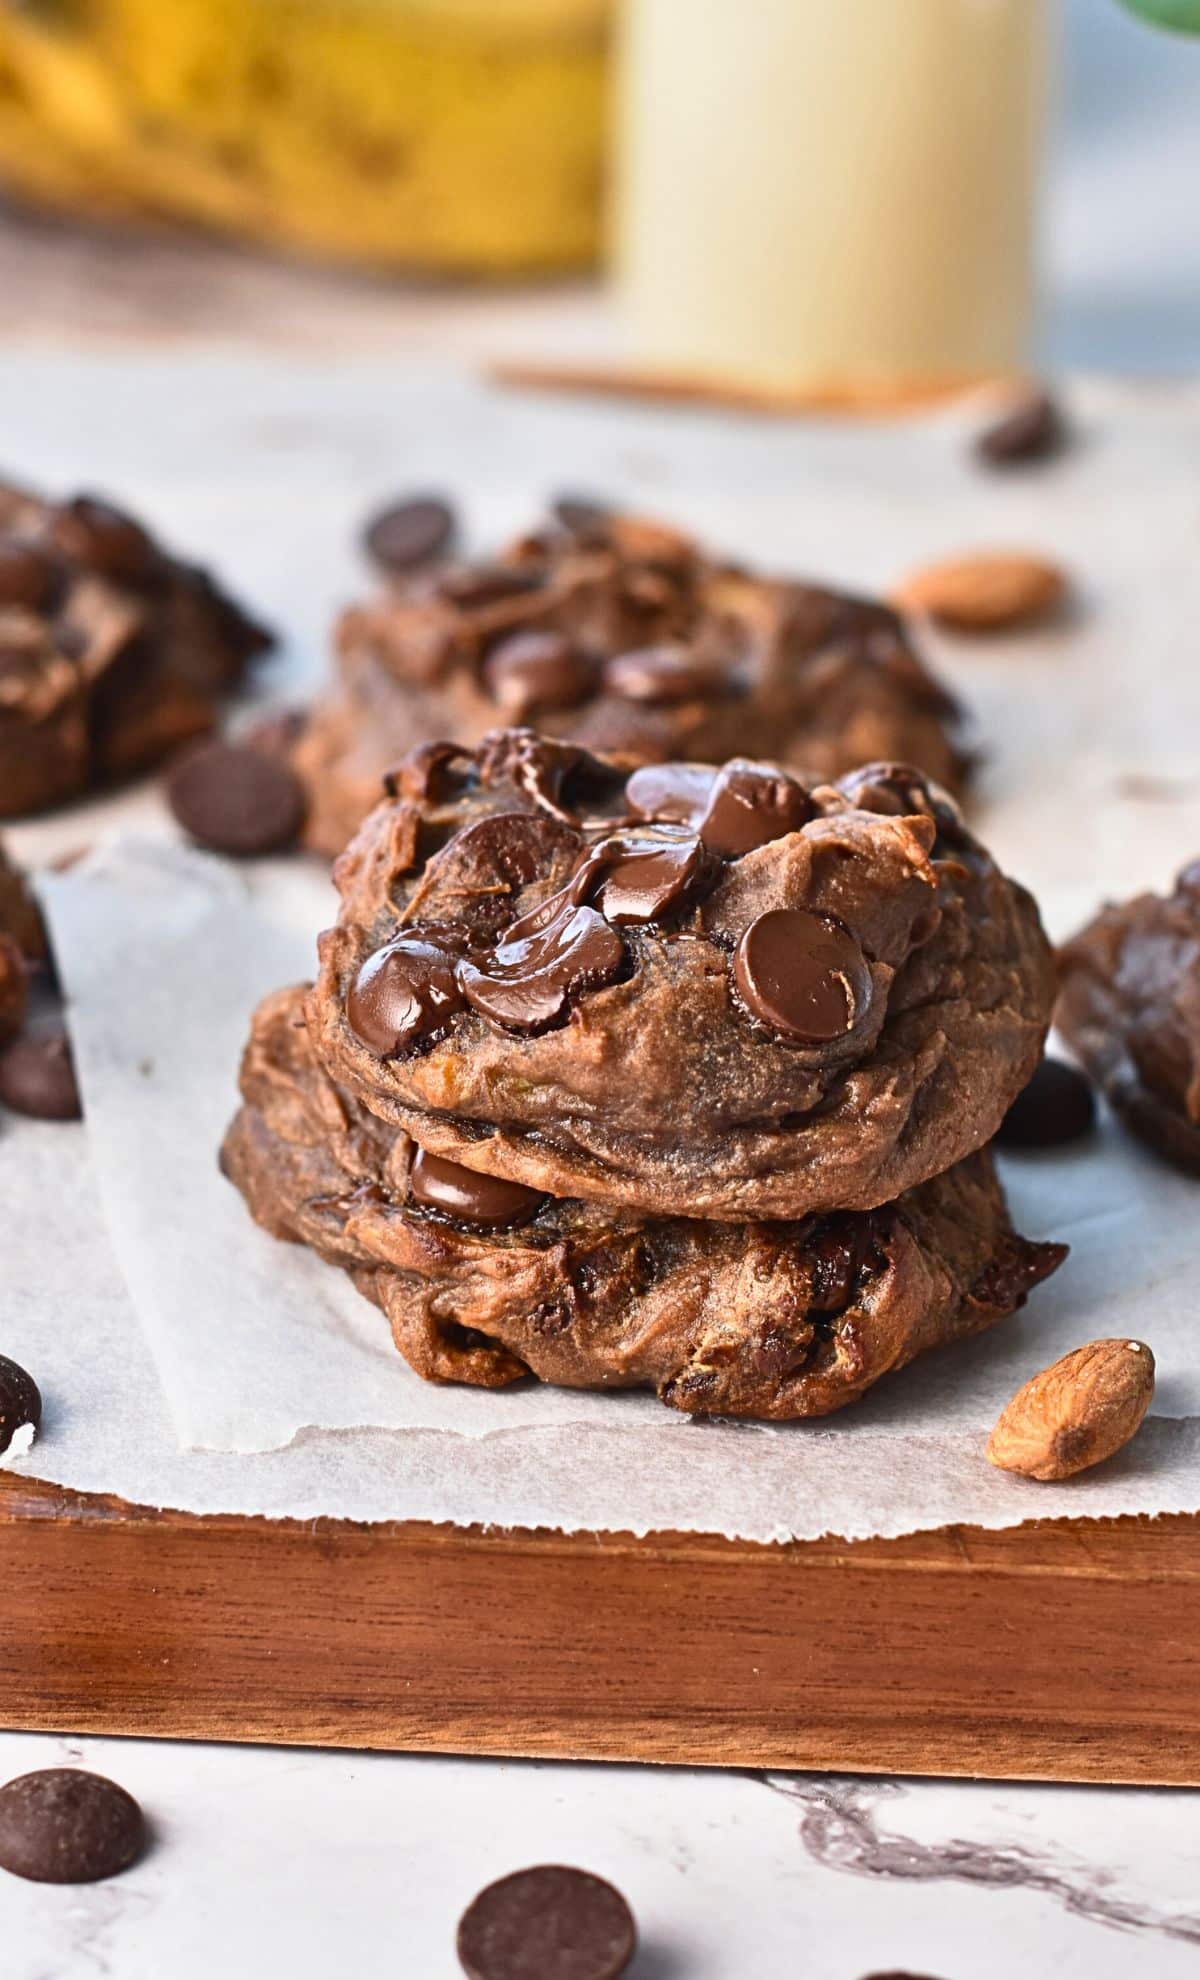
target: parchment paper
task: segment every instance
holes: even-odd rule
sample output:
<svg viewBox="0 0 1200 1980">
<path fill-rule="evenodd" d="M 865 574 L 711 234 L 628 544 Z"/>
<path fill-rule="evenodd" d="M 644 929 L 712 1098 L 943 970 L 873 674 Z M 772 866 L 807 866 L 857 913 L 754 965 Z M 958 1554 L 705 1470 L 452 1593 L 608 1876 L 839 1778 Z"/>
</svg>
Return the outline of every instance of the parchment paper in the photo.
<svg viewBox="0 0 1200 1980">
<path fill-rule="evenodd" d="M 1134 1150 L 1112 1126 L 1083 1153 L 1008 1162 L 1005 1173 L 1020 1227 L 1073 1242 L 1073 1259 L 1020 1316 L 967 1346 L 916 1363 L 840 1419 L 776 1430 L 680 1420 L 648 1398 L 430 1389 L 396 1361 L 382 1319 L 315 1261 L 256 1232 L 214 1166 L 250 1005 L 263 989 L 307 974 L 312 936 L 330 912 L 325 880 L 296 861 L 243 874 L 170 850 L 160 806 L 145 794 L 17 834 L 26 855 L 50 852 L 133 820 L 142 832 L 47 886 L 86 1094 L 88 1129 L 8 1124 L 0 1137 L 6 1292 L 2 1347 L 36 1369 L 50 1402 L 42 1438 L 19 1469 L 68 1484 L 196 1509 L 622 1528 L 684 1527 L 760 1538 L 897 1532 L 959 1520 L 995 1524 L 1051 1515 L 1200 1508 L 1200 1360 L 1191 1346 L 1197 1188 Z M 124 487 L 152 503 L 156 483 L 194 542 L 206 515 L 212 547 L 304 637 L 292 678 L 311 673 L 328 574 L 350 566 L 330 527 L 332 477 L 341 529 L 383 485 L 380 464 L 390 445 L 406 482 L 442 480 L 477 488 L 490 528 L 520 525 L 537 495 L 569 479 L 669 510 L 754 559 L 880 585 L 919 558 L 991 540 L 1057 553 L 1077 580 L 1077 611 L 1060 629 L 1015 641 L 940 643 L 939 659 L 978 712 L 991 754 L 975 810 L 980 829 L 1040 895 L 1054 933 L 1063 933 L 1107 894 L 1165 881 L 1200 845 L 1195 629 L 1200 620 L 1200 393 L 1076 389 L 1081 444 L 1061 467 L 997 483 L 965 465 L 962 415 L 870 428 L 809 426 L 521 401 L 444 374 L 324 376 L 310 366 L 194 358 L 182 412 L 177 366 L 147 367 Z M 1156 1415 L 1130 1450 L 1096 1475 L 1050 1489 L 1003 1477 L 981 1461 L 994 1413 L 1020 1380 L 1070 1345 L 1105 1332 L 1143 1334 L 1160 1358 Z M 168 459 L 187 439 L 198 488 L 138 452 L 157 411 Z M 301 428 L 283 467 L 269 438 L 289 409 Z M 122 455 L 112 420 L 89 410 L 94 439 Z M 230 516 L 208 506 L 218 485 L 230 488 Z M 211 427 L 229 449 L 220 484 Z"/>
</svg>

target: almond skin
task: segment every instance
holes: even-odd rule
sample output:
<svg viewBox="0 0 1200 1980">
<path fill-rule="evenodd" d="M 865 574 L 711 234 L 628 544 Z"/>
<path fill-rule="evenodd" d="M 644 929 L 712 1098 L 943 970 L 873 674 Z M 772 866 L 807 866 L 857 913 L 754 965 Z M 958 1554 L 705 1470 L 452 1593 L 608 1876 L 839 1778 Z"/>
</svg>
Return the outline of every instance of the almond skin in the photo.
<svg viewBox="0 0 1200 1980">
<path fill-rule="evenodd" d="M 1143 1342 L 1123 1338 L 1097 1340 L 1072 1352 L 1032 1378 L 1012 1398 L 994 1427 L 985 1452 L 992 1465 L 1042 1481 L 1061 1480 L 1101 1462 L 1129 1443 L 1139 1427 L 1154 1393 L 1155 1365 L 1151 1349 Z"/>
<path fill-rule="evenodd" d="M 895 589 L 892 601 L 903 610 L 925 614 L 947 627 L 966 632 L 990 632 L 1033 623 L 1050 617 L 1061 606 L 1067 591 L 1066 577 L 1059 567 L 1037 556 L 1014 553 L 980 553 L 934 563 L 912 573 Z"/>
</svg>

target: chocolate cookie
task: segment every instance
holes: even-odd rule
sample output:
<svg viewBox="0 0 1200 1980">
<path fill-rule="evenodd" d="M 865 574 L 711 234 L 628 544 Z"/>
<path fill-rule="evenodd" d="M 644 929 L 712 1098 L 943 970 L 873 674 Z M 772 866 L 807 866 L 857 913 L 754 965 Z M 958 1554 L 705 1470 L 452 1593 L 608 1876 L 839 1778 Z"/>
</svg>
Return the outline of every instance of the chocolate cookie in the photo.
<svg viewBox="0 0 1200 1980">
<path fill-rule="evenodd" d="M 1108 905 L 1060 954 L 1061 995 L 1056 1021 L 1083 1064 L 1133 1133 L 1177 1166 L 1200 1175 L 1200 863 L 1184 868 L 1170 897 L 1143 894 L 1122 905 Z"/>
<path fill-rule="evenodd" d="M 771 764 L 655 766 L 634 772 L 525 730 L 496 731 L 474 753 L 434 744 L 410 757 L 336 869 L 340 923 L 324 936 L 311 1010 L 317 1046 L 336 1081 L 437 1154 L 542 1191 L 667 1215 L 787 1218 L 886 1203 L 988 1141 L 1037 1064 L 1053 1001 L 1052 958 L 1031 897 L 1002 875 L 944 795 L 910 771 L 874 764 L 832 785 L 804 782 Z"/>
<path fill-rule="evenodd" d="M 205 571 L 174 559 L 130 516 L 89 495 L 54 504 L 13 487 L 0 485 L 0 816 L 17 816 L 58 804 L 88 789 L 137 773 L 212 725 L 215 701 L 241 679 L 249 662 L 271 645 L 270 638 L 219 589 Z"/>
<path fill-rule="evenodd" d="M 569 500 L 558 505 L 555 523 L 513 544 L 492 562 L 427 569 L 397 580 L 379 599 L 346 612 L 336 629 L 338 687 L 307 726 L 292 758 L 309 791 L 309 842 L 336 855 L 378 798 L 385 769 L 410 746 L 449 734 L 472 746 L 498 722 L 535 723 L 542 731 L 620 756 L 627 764 L 767 753 L 829 777 L 876 758 L 911 761 L 951 788 L 963 777 L 956 704 L 925 670 L 898 615 L 882 604 L 809 583 L 759 578 L 707 556 L 689 537 L 667 525 Z M 400 511 L 409 535 L 415 504 Z"/>
<path fill-rule="evenodd" d="M 222 1163 L 259 1223 L 278 1237 L 302 1242 L 345 1271 L 388 1317 L 399 1352 L 425 1378 L 499 1388 L 526 1376 L 569 1387 L 649 1388 L 678 1410 L 780 1420 L 828 1413 L 852 1402 L 882 1375 L 929 1348 L 978 1331 L 1012 1310 L 1065 1256 L 1063 1246 L 1029 1244 L 1014 1233 L 986 1150 L 877 1210 L 774 1223 L 657 1218 L 551 1197 L 429 1155 L 334 1084 L 321 1065 L 303 1019 L 305 992 L 296 988 L 267 997 L 255 1015 L 241 1074 L 243 1105 L 225 1140 Z"/>
<path fill-rule="evenodd" d="M 45 931 L 38 908 L 23 879 L 0 845 L 0 1046 L 12 1037 L 24 1021 L 28 1000 L 28 987 L 31 974 L 46 962 L 47 954 Z"/>
</svg>

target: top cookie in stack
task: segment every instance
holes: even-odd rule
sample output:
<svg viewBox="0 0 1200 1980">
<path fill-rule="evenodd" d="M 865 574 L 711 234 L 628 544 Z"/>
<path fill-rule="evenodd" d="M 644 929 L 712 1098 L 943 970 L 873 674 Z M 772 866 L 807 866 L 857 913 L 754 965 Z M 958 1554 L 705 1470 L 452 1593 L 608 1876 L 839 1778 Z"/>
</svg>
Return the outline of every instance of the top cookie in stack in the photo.
<svg viewBox="0 0 1200 1980">
<path fill-rule="evenodd" d="M 1038 1061 L 1053 1002 L 1053 961 L 1031 897 L 1001 873 L 947 798 L 913 772 L 875 764 L 829 786 L 761 763 L 656 766 L 635 771 L 524 730 L 497 731 L 472 752 L 441 745 L 411 755 L 335 871 L 343 905 L 337 927 L 325 936 L 311 1016 L 319 1055 L 339 1083 L 435 1153 L 540 1190 L 663 1215 L 784 1218 L 877 1205 L 941 1172 L 989 1140 Z"/>
<path fill-rule="evenodd" d="M 767 754 L 831 778 L 874 758 L 910 761 L 951 789 L 963 775 L 956 704 L 923 667 L 900 617 L 883 604 L 813 584 L 758 577 L 704 552 L 689 536 L 664 524 L 579 503 L 559 504 L 556 522 L 515 542 L 493 560 L 471 564 L 440 562 L 451 519 L 427 502 L 396 511 L 370 539 L 391 549 L 392 582 L 377 599 L 344 613 L 336 633 L 338 690 L 311 718 L 292 755 L 309 795 L 309 839 L 319 850 L 338 853 L 376 800 L 383 771 L 413 744 L 446 736 L 473 745 L 498 722 L 535 723 L 541 731 L 638 763 Z"/>
</svg>

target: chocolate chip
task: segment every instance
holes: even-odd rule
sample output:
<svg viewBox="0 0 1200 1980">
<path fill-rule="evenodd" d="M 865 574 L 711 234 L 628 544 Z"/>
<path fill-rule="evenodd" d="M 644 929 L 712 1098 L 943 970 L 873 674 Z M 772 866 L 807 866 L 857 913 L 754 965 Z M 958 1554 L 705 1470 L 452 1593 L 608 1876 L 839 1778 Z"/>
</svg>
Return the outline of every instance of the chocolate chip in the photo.
<svg viewBox="0 0 1200 1980">
<path fill-rule="evenodd" d="M 596 674 L 595 664 L 562 634 L 542 629 L 511 634 L 494 648 L 484 664 L 484 678 L 488 691 L 509 719 L 520 722 L 539 711 L 571 708 L 585 700 L 594 689 Z"/>
<path fill-rule="evenodd" d="M 64 588 L 64 574 L 59 560 L 39 545 L 13 539 L 0 542 L 0 607 L 18 607 L 35 612 L 49 611 L 57 603 Z"/>
<path fill-rule="evenodd" d="M 831 917 L 805 909 L 775 909 L 758 916 L 743 933 L 735 954 L 734 975 L 739 996 L 751 1015 L 791 1041 L 808 1044 L 828 1043 L 848 1033 L 866 1008 L 871 996 L 871 976 L 860 946 L 843 924 Z"/>
<path fill-rule="evenodd" d="M 546 1029 L 562 1016 L 572 993 L 611 982 L 624 966 L 624 941 L 602 916 L 589 906 L 575 905 L 566 892 L 515 922 L 481 965 L 465 960 L 459 967 L 459 983 L 468 1002 L 486 1018 L 520 1033 Z"/>
<path fill-rule="evenodd" d="M 551 503 L 551 513 L 562 528 L 570 534 L 586 538 L 605 537 L 613 512 L 611 506 L 596 498 L 567 493 L 557 496 Z"/>
<path fill-rule="evenodd" d="M 975 443 L 976 457 L 989 466 L 1006 466 L 1043 461 L 1060 452 L 1067 438 L 1067 429 L 1060 408 L 1048 392 L 1030 392 L 995 423 L 980 434 Z"/>
<path fill-rule="evenodd" d="M 370 1051 L 384 1059 L 439 1031 L 464 1004 L 455 975 L 453 959 L 443 947 L 417 935 L 403 935 L 378 950 L 362 964 L 347 998 L 346 1015 L 351 1030 Z"/>
<path fill-rule="evenodd" d="M 424 494 L 389 505 L 370 518 L 363 532 L 364 547 L 371 558 L 386 572 L 403 574 L 438 558 L 448 550 L 456 534 L 456 520 L 453 509 L 440 497 Z"/>
<path fill-rule="evenodd" d="M 37 1385 L 25 1369 L 7 1357 L 0 1355 L 0 1455 L 13 1449 L 15 1454 L 24 1454 L 41 1424 L 42 1412 L 42 1399 Z"/>
<path fill-rule="evenodd" d="M 474 565 L 446 572 L 438 581 L 438 591 L 443 598 L 464 610 L 478 610 L 540 589 L 543 581 L 542 567 L 500 563 L 491 565 Z"/>
<path fill-rule="evenodd" d="M 251 746 L 212 741 L 189 752 L 171 773 L 167 785 L 167 799 L 178 824 L 201 846 L 235 857 L 255 857 L 285 848 L 296 841 L 305 819 L 305 798 L 302 785 L 286 763 Z"/>
<path fill-rule="evenodd" d="M 709 766 L 689 763 L 664 763 L 643 766 L 634 771 L 626 782 L 625 797 L 630 809 L 637 815 L 646 819 L 676 820 L 693 824 L 702 817 L 707 807 L 718 772 Z"/>
<path fill-rule="evenodd" d="M 449 795 L 455 781 L 450 766 L 457 762 L 465 762 L 468 754 L 460 745 L 447 741 L 425 741 L 412 747 L 399 762 L 384 774 L 383 785 L 387 796 L 404 798 L 417 802 L 437 803 Z"/>
<path fill-rule="evenodd" d="M 666 644 L 629 651 L 609 659 L 604 668 L 604 688 L 625 699 L 650 704 L 715 698 L 729 692 L 730 683 L 727 671 L 682 646 Z"/>
<path fill-rule="evenodd" d="M 684 828 L 667 826 L 656 832 L 624 834 L 600 844 L 585 864 L 603 876 L 593 894 L 607 919 L 617 925 L 640 925 L 658 921 L 692 894 L 712 867 L 697 836 Z"/>
<path fill-rule="evenodd" d="M 557 819 L 573 823 L 576 802 L 585 803 L 591 795 L 599 799 L 614 787 L 614 773 L 606 763 L 579 747 L 537 734 L 529 727 L 491 730 L 482 740 L 476 755 L 480 780 L 488 789 L 507 782 Z"/>
<path fill-rule="evenodd" d="M 1082 1138 L 1094 1129 L 1096 1114 L 1095 1102 L 1091 1087 L 1081 1071 L 1062 1061 L 1046 1058 L 1042 1060 L 1029 1083 L 1012 1104 L 996 1136 L 1001 1146 L 1026 1149 L 1054 1146 Z"/>
<path fill-rule="evenodd" d="M 107 1778 L 78 1768 L 54 1768 L 26 1774 L 0 1787 L 0 1868 L 31 1881 L 59 1884 L 89 1883 L 110 1877 L 130 1866 L 144 1850 L 146 1836 L 142 1811 L 131 1795 Z"/>
<path fill-rule="evenodd" d="M 26 1031 L 6 1046 L 0 1056 L 0 1102 L 17 1113 L 41 1120 L 78 1120 L 83 1115 L 69 1041 L 63 1028 L 56 1027 Z"/>
<path fill-rule="evenodd" d="M 717 855 L 733 858 L 797 830 L 815 814 L 811 800 L 801 784 L 785 773 L 743 760 L 734 760 L 723 768 L 716 779 L 698 829 L 705 846 Z"/>
<path fill-rule="evenodd" d="M 615 1980 L 627 1970 L 636 1946 L 636 1925 L 627 1902 L 611 1884 L 588 1873 L 564 1866 L 544 1866 L 515 1873 L 488 1886 L 469 1906 L 458 1926 L 457 1954 L 468 1980 Z"/>
<path fill-rule="evenodd" d="M 154 542 L 136 520 L 102 499 L 89 495 L 82 495 L 54 510 L 50 526 L 53 540 L 66 558 L 105 578 L 130 585 L 141 585 L 156 569 L 160 560 Z"/>
<path fill-rule="evenodd" d="M 418 1148 L 409 1171 L 409 1196 L 417 1204 L 482 1228 L 493 1229 L 523 1224 L 533 1218 L 546 1200 L 545 1194 L 511 1181 L 474 1171 Z"/>
</svg>

